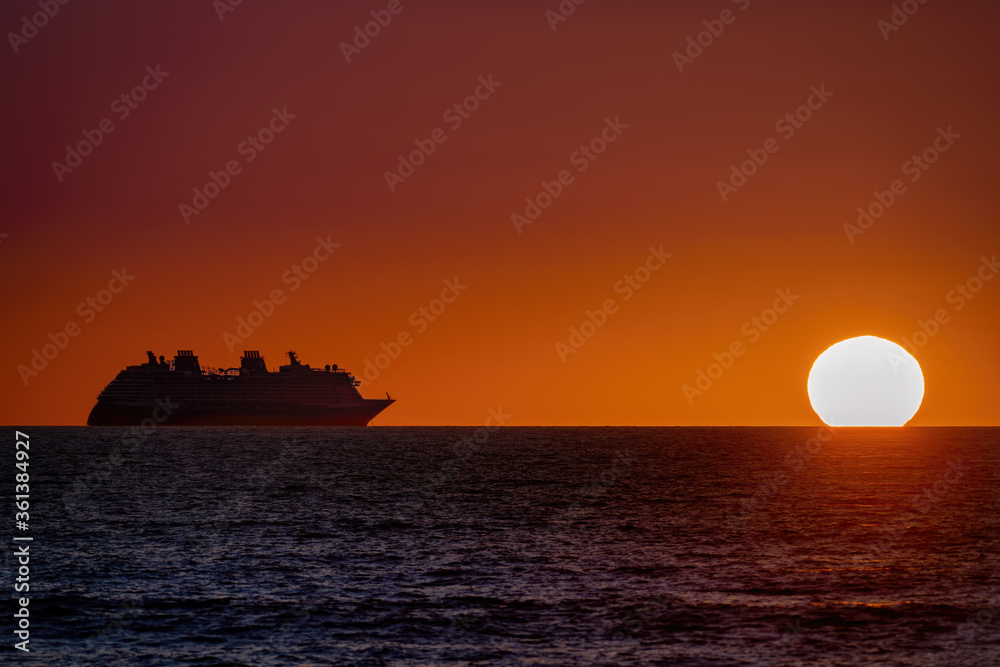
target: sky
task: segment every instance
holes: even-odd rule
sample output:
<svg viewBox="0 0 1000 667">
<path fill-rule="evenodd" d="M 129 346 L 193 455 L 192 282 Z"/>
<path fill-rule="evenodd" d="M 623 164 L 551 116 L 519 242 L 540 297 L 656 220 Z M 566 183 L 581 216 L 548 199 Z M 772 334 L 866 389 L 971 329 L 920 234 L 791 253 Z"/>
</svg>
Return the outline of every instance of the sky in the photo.
<svg viewBox="0 0 1000 667">
<path fill-rule="evenodd" d="M 852 336 L 875 335 L 908 345 L 923 369 L 927 391 L 913 425 L 998 425 L 1000 305 L 998 203 L 998 6 L 991 2 L 791 2 L 522 1 L 475 3 L 440 0 L 331 3 L 316 1 L 45 2 L 16 0 L 0 7 L 4 130 L 0 251 L 3 309 L 0 424 L 84 424 L 98 393 L 124 366 L 190 348 L 205 366 L 236 367 L 243 350 L 258 350 L 275 369 L 292 349 L 311 365 L 339 364 L 364 380 L 364 396 L 397 398 L 375 425 L 481 424 L 497 409 L 514 425 L 819 425 L 805 390 L 810 366 L 828 346 Z"/>
</svg>

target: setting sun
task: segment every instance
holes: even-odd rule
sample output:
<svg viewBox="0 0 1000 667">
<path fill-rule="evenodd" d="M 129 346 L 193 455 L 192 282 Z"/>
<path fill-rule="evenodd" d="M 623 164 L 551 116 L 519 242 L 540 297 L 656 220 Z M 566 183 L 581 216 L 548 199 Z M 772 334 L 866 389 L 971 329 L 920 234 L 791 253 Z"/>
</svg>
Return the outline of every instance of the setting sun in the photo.
<svg viewBox="0 0 1000 667">
<path fill-rule="evenodd" d="M 862 336 L 842 341 L 831 346 L 816 359 L 809 375 L 807 389 L 812 407 L 824 422 L 831 426 L 902 426 L 913 417 L 919 408 L 924 394 L 924 378 L 918 362 L 905 349 L 893 342 L 873 336 Z"/>
</svg>

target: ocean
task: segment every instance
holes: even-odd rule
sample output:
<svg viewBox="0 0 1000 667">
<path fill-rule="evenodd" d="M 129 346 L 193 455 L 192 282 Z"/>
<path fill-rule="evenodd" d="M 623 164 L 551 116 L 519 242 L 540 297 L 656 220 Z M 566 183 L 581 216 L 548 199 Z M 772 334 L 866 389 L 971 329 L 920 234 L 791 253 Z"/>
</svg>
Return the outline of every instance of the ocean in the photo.
<svg viewBox="0 0 1000 667">
<path fill-rule="evenodd" d="M 3 570 L 11 600 L 3 632 L 11 665 L 813 665 L 1000 665 L 1000 428 L 829 429 L 812 427 L 762 428 L 198 428 L 18 427 L 30 437 L 30 519 L 26 531 L 9 528 Z M 17 651 L 14 580 L 18 568 L 13 545 L 30 544 L 30 654 Z M 4 464 L 14 474 L 14 428 Z"/>
</svg>

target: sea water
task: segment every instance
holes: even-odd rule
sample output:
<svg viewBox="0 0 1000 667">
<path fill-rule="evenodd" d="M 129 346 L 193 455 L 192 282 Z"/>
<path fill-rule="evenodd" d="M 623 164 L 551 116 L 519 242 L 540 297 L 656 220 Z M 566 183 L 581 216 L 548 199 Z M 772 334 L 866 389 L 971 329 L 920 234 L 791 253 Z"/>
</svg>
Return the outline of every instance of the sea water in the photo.
<svg viewBox="0 0 1000 667">
<path fill-rule="evenodd" d="M 837 429 L 795 428 L 210 428 L 161 427 L 145 432 L 124 428 L 18 427 L 30 437 L 30 521 L 27 530 L 8 529 L 9 536 L 30 536 L 30 654 L 14 650 L 16 619 L 4 613 L 5 652 L 23 665 L 742 665 L 1000 665 L 1000 428 Z M 16 543 L 8 538 L 3 575 L 15 610 Z M 14 428 L 6 462 L 13 491 Z"/>
</svg>

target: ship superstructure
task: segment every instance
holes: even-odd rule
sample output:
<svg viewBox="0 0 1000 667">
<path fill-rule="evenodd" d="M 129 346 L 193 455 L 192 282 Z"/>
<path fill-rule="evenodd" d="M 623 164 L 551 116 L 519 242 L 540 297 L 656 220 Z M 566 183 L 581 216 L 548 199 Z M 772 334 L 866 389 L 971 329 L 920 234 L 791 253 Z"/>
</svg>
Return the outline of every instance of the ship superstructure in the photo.
<svg viewBox="0 0 1000 667">
<path fill-rule="evenodd" d="M 203 368 L 192 350 L 180 350 L 171 362 L 147 352 L 148 362 L 126 367 L 101 393 L 88 418 L 87 425 L 135 425 L 147 420 L 157 424 L 196 425 L 365 425 L 394 401 L 387 393 L 386 399 L 364 399 L 357 389 L 361 382 L 350 373 L 331 364 L 317 370 L 301 363 L 294 352 L 288 352 L 289 364 L 280 366 L 277 372 L 269 371 L 259 351 L 246 351 L 237 368 Z"/>
</svg>

